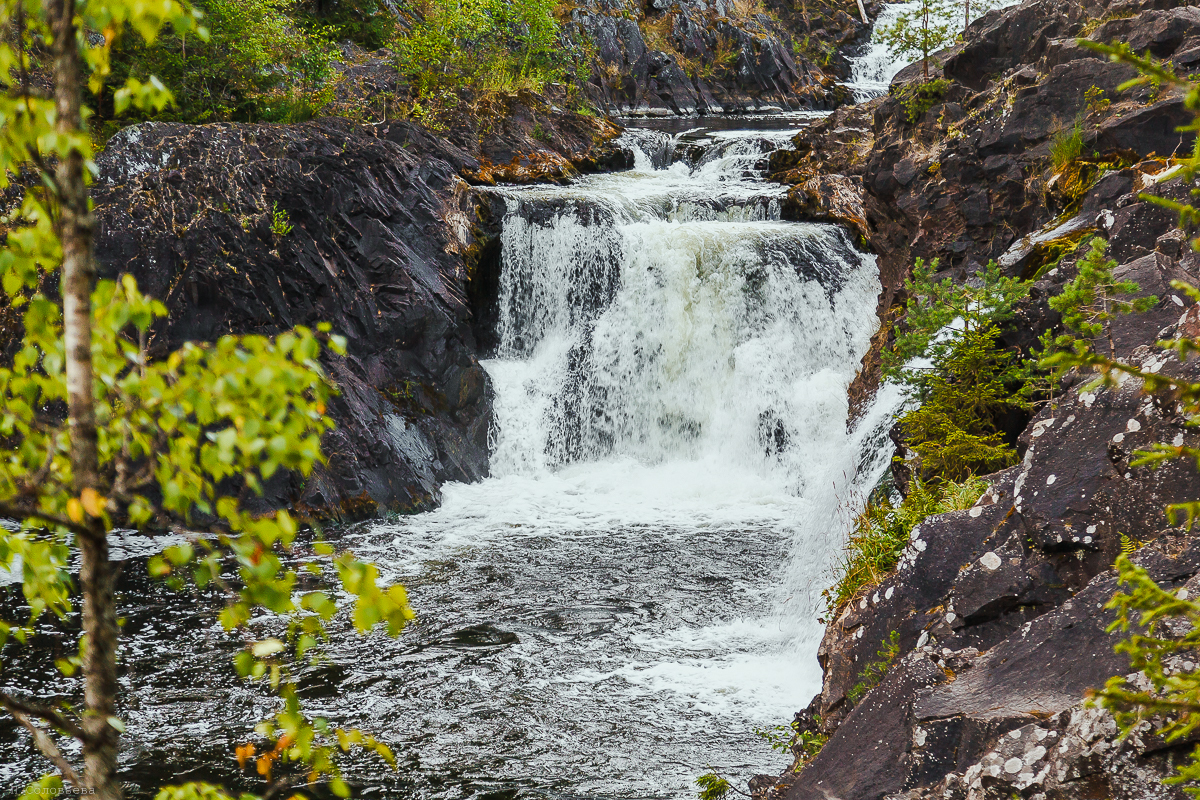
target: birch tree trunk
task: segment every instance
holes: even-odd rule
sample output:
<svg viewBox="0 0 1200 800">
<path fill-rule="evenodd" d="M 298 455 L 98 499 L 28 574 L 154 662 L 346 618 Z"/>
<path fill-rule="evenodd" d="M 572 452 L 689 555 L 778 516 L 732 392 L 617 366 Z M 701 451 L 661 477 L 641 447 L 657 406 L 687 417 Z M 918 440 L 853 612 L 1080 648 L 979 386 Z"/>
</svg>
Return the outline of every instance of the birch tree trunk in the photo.
<svg viewBox="0 0 1200 800">
<path fill-rule="evenodd" d="M 91 308 L 90 299 L 95 279 L 93 244 L 94 225 L 85 178 L 84 154 L 75 150 L 56 165 L 55 180 L 59 211 L 59 232 L 62 248 L 62 284 L 68 414 L 75 495 L 96 492 L 98 481 L 97 431 L 93 390 Z M 117 780 L 118 731 L 109 721 L 116 716 L 115 700 L 118 688 L 116 664 L 117 630 L 113 591 L 114 573 L 109 559 L 107 534 L 102 525 L 92 519 L 88 535 L 78 534 L 81 557 L 82 625 L 85 642 L 83 670 L 85 705 L 83 729 L 84 782 L 98 800 L 120 800 L 122 792 Z M 82 97 L 85 80 L 75 15 L 76 0 L 43 0 L 52 32 L 53 73 L 58 132 L 68 136 L 82 131 Z"/>
</svg>

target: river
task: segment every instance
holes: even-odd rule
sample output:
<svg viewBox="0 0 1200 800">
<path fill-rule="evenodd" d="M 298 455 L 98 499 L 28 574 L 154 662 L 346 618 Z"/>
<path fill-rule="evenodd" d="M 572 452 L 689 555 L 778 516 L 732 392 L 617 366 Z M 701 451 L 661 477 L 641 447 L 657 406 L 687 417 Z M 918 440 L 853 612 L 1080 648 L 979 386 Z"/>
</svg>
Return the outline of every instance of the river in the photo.
<svg viewBox="0 0 1200 800">
<path fill-rule="evenodd" d="M 484 362 L 495 388 L 491 477 L 476 484 L 448 484 L 439 510 L 393 521 L 364 523 L 334 533 L 340 544 L 379 563 L 385 579 L 405 583 L 418 618 L 397 640 L 336 630 L 325 663 L 302 671 L 302 684 L 312 712 L 374 732 L 400 755 L 398 771 L 361 759 L 347 773 L 364 798 L 693 798 L 695 776 L 713 767 L 736 783 L 787 764 L 754 730 L 787 724 L 820 688 L 818 617 L 847 529 L 848 511 L 887 469 L 888 397 L 850 427 L 846 393 L 874 331 L 879 282 L 873 256 L 858 251 L 839 226 L 781 221 L 785 187 L 763 181 L 764 161 L 813 115 L 633 124 L 625 136 L 638 161 L 630 172 L 584 177 L 567 187 L 497 188 L 505 203 L 496 351 Z M 120 588 L 125 616 L 122 687 L 128 699 L 123 773 L 136 797 L 163 780 L 231 779 L 231 751 L 272 708 L 268 698 L 230 679 L 231 648 L 214 623 L 215 597 L 175 595 L 141 577 L 143 555 L 134 547 Z M 0 729 L 0 787 L 12 791 L 40 769 L 21 733 Z M 48 643 L 8 662 L 9 675 L 36 674 L 57 655 Z"/>
</svg>

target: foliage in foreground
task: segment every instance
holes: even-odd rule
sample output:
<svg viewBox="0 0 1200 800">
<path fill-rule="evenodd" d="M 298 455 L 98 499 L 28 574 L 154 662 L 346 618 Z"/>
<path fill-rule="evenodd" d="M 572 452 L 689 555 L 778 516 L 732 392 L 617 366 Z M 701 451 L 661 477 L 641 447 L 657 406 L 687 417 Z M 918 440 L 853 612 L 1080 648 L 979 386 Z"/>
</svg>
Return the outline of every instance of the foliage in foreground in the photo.
<svg viewBox="0 0 1200 800">
<path fill-rule="evenodd" d="M 1185 592 L 1170 592 L 1158 586 L 1141 567 L 1134 565 L 1127 555 L 1121 554 L 1116 563 L 1119 580 L 1127 589 L 1114 595 L 1106 607 L 1117 611 L 1117 619 L 1109 626 L 1108 631 L 1134 632 L 1116 646 L 1116 651 L 1130 656 L 1131 669 L 1145 676 L 1148 687 L 1129 682 L 1123 675 L 1110 678 L 1103 689 L 1092 693 L 1092 697 L 1113 713 L 1122 731 L 1129 732 L 1147 723 L 1158 723 L 1156 733 L 1169 743 L 1187 741 L 1200 727 L 1200 671 L 1183 669 L 1183 662 L 1194 658 L 1200 646 L 1200 604 L 1188 599 Z M 1184 792 L 1200 797 L 1200 748 L 1199 744 L 1187 759 L 1165 783 L 1185 786 Z"/>
<path fill-rule="evenodd" d="M 344 343 L 324 325 L 273 336 L 227 336 L 212 344 L 188 344 L 161 360 L 150 360 L 147 341 L 165 306 L 140 292 L 131 276 L 97 283 L 87 182 L 95 167 L 82 102 L 86 81 L 96 89 L 109 70 L 115 35 L 127 28 L 151 44 L 164 25 L 202 40 L 207 34 L 190 11 L 177 2 L 146 3 L 136 0 L 65 1 L 43 5 L 9 1 L 0 5 L 10 37 L 0 43 L 5 92 L 0 98 L 0 179 L 27 173 L 41 178 L 9 217 L 0 260 L 0 281 L 10 312 L 20 313 L 24 334 L 9 366 L 0 367 L 0 517 L 19 521 L 18 529 L 0 528 L 0 568 L 19 571 L 28 616 L 0 622 L 0 660 L 29 641 L 35 623 L 48 614 L 74 642 L 54 666 L 84 700 L 49 704 L 24 695 L 0 693 L 0 706 L 24 728 L 55 771 L 28 791 L 68 787 L 104 800 L 119 800 L 118 751 L 124 724 L 118 715 L 119 607 L 108 537 L 116 527 L 152 534 L 170 528 L 177 542 L 149 562 L 150 571 L 175 586 L 217 589 L 226 597 L 219 623 L 241 646 L 230 671 L 277 695 L 280 711 L 237 749 L 238 760 L 252 759 L 269 795 L 296 785 L 324 785 L 337 796 L 350 794 L 337 764 L 340 753 L 362 748 L 393 762 L 391 750 L 371 736 L 306 715 L 292 682 L 292 662 L 314 657 L 339 611 L 363 634 L 381 627 L 394 636 L 412 616 L 402 586 L 380 587 L 376 567 L 318 542 L 305 555 L 297 551 L 298 524 L 287 511 L 249 513 L 239 490 L 254 494 L 281 469 L 307 476 L 321 459 L 320 438 L 332 426 L 324 411 L 333 391 L 319 362 L 323 352 L 342 353 Z M 159 81 L 129 78 L 113 95 L 117 109 L 162 110 L 171 98 Z M 53 58 L 53 97 L 26 79 L 46 47 Z M 163 790 L 162 799 L 224 796 L 217 787 L 195 784 Z M 295 559 L 324 586 L 303 591 Z M 100 44 L 91 45 L 83 30 L 110 32 Z M 40 674 L 37 689 L 58 679 Z M 264 635 L 264 618 L 277 635 Z"/>
<path fill-rule="evenodd" d="M 1168 591 L 1157 585 L 1148 573 L 1122 552 L 1116 563 L 1120 583 L 1127 588 L 1115 594 L 1107 606 L 1118 614 L 1110 630 L 1135 631 L 1115 647 L 1130 657 L 1132 668 L 1145 677 L 1145 684 L 1116 675 L 1093 695 L 1094 701 L 1113 713 L 1124 736 L 1153 718 L 1162 726 L 1159 734 L 1168 742 L 1182 742 L 1200 726 L 1200 673 L 1180 669 L 1181 656 L 1193 657 L 1200 640 L 1200 607 L 1182 593 Z M 1200 384 L 1180 377 L 1149 372 L 1114 357 L 1110 342 L 1108 355 L 1083 342 L 1045 359 L 1055 369 L 1078 369 L 1099 374 L 1086 389 L 1115 388 L 1119 376 L 1133 376 L 1147 393 L 1163 396 L 1176 403 L 1182 416 L 1195 426 L 1200 415 Z M 1079 44 L 1136 67 L 1141 75 L 1121 87 L 1121 91 L 1143 83 L 1175 85 L 1185 89 L 1185 105 L 1198 119 L 1186 130 L 1200 131 L 1200 84 L 1178 78 L 1171 69 L 1133 53 L 1126 45 L 1106 46 L 1079 39 Z M 1136 453 L 1132 464 L 1156 466 L 1181 457 L 1200 466 L 1200 448 L 1158 444 Z M 1200 746 L 1196 746 L 1166 782 L 1184 786 L 1184 792 L 1200 797 Z M 1200 502 L 1190 501 L 1167 506 L 1168 520 L 1175 525 L 1182 519 L 1190 531 L 1200 515 Z M 1183 337 L 1158 343 L 1182 362 L 1200 352 L 1200 338 Z M 1178 212 L 1182 226 L 1194 225 L 1200 214 L 1195 207 L 1142 194 L 1142 198 Z M 1093 290 L 1103 297 L 1113 285 L 1107 263 L 1099 264 L 1096 277 L 1080 290 Z M 1184 178 L 1193 182 L 1200 168 L 1200 138 L 1192 155 L 1183 161 Z M 1200 289 L 1175 280 L 1171 286 L 1200 302 Z M 1125 310 L 1103 301 L 1096 313 Z M 1083 318 L 1077 322 L 1081 327 L 1100 325 L 1102 320 Z M 1192 240 L 1193 249 L 1200 249 L 1200 240 Z"/>
<path fill-rule="evenodd" d="M 698 777 L 695 782 L 699 788 L 698 796 L 700 800 L 722 800 L 734 789 L 728 780 L 714 772 L 709 772 Z"/>
</svg>

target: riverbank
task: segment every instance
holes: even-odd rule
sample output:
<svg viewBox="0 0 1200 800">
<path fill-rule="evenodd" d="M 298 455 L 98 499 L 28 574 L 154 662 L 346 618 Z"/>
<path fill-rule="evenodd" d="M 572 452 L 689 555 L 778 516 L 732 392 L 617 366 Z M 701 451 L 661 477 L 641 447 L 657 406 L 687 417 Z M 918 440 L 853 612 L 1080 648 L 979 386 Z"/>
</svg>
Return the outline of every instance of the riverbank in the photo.
<svg viewBox="0 0 1200 800">
<path fill-rule="evenodd" d="M 1192 431 L 1168 404 L 1157 403 L 1131 383 L 1083 392 L 1086 376 L 1076 375 L 1061 398 L 1037 408 L 1014 443 L 1021 463 L 986 479 L 990 487 L 973 509 L 931 517 L 915 529 L 897 571 L 831 614 L 820 651 L 823 690 L 797 719 L 802 728 L 831 737 L 799 775 L 788 773 L 769 791 L 772 798 L 930 798 L 1182 798 L 1182 790 L 1160 783 L 1190 746 L 1156 740 L 1153 724 L 1120 741 L 1111 715 L 1083 704 L 1086 691 L 1130 670 L 1127 656 L 1115 654 L 1105 604 L 1117 588 L 1112 566 L 1125 541 L 1138 548 L 1134 559 L 1170 588 L 1193 590 L 1198 567 L 1193 536 L 1166 519 L 1165 505 L 1200 497 L 1200 476 L 1180 462 L 1156 470 L 1132 465 L 1135 451 L 1156 442 L 1191 442 Z M 1147 368 L 1193 377 L 1195 367 L 1158 355 L 1156 340 L 1194 333 L 1194 302 L 1170 286 L 1176 278 L 1196 284 L 1200 269 L 1174 214 L 1147 201 L 1142 193 L 1184 200 L 1192 186 L 1170 172 L 1171 156 L 1190 152 L 1192 135 L 1175 129 L 1190 120 L 1179 92 L 1145 86 L 1123 93 L 1116 88 L 1135 73 L 1077 45 L 1076 37 L 1125 42 L 1187 71 L 1200 37 L 1200 15 L 1171 3 L 1047 3 L 1034 1 L 986 16 L 972 25 L 961 48 L 945 56 L 938 96 L 912 114 L 895 95 L 841 110 L 797 137 L 795 150 L 777 155 L 771 165 L 799 214 L 817 212 L 852 224 L 880 255 L 882 333 L 853 392 L 863 408 L 876 384 L 878 353 L 906 298 L 902 282 L 914 258 L 939 259 L 942 277 L 964 281 L 991 258 L 1009 275 L 1031 281 L 1031 292 L 1002 333 L 1002 345 L 1026 355 L 1043 330 L 1062 331 L 1060 317 L 1047 304 L 1076 274 L 1085 250 L 1074 245 L 1089 234 L 1107 238 L 1117 277 L 1128 277 L 1159 299 L 1152 310 L 1112 324 L 1115 356 Z M 849 698 L 868 665 L 882 663 L 888 676 L 857 703 Z M 1080 147 L 1065 163 L 1050 154 L 1075 129 Z M 894 631 L 898 650 L 889 658 L 878 654 Z"/>
</svg>

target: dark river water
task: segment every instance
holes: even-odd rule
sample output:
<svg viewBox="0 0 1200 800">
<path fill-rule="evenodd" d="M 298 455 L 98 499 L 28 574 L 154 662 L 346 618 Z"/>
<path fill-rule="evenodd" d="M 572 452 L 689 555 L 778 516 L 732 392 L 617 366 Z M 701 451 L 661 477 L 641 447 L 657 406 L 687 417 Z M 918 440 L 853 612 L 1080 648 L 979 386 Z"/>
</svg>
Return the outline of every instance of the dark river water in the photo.
<svg viewBox="0 0 1200 800">
<path fill-rule="evenodd" d="M 765 155 L 786 143 L 802 119 L 734 126 L 691 120 L 686 131 L 641 129 L 626 134 L 639 153 L 636 170 L 582 179 L 572 186 L 502 190 L 509 212 L 504 224 L 498 352 L 485 364 L 495 386 L 492 477 L 475 485 L 449 485 L 437 512 L 329 532 L 330 538 L 379 563 L 386 579 L 405 583 L 418 618 L 398 639 L 359 636 L 336 623 L 325 661 L 299 674 L 310 712 L 373 733 L 397 752 L 399 769 L 360 758 L 346 772 L 360 796 L 399 798 L 677 798 L 695 796 L 694 778 L 712 767 L 738 782 L 787 765 L 754 730 L 784 724 L 818 692 L 819 594 L 840 551 L 845 520 L 839 508 L 875 482 L 888 460 L 877 444 L 882 410 L 848 433 L 846 391 L 874 329 L 878 284 L 873 258 L 856 252 L 844 232 L 832 226 L 779 221 L 784 188 L 760 180 Z M 215 597 L 172 593 L 144 578 L 149 543 L 129 542 L 122 583 L 125 774 L 132 795 L 145 796 L 163 782 L 204 778 L 239 785 L 232 751 L 274 707 L 264 692 L 235 680 L 228 658 L 238 647 L 215 624 Z M 10 796 L 44 768 L 25 735 L 6 719 L 0 723 L 0 785 Z M 50 632 L 7 659 L 1 682 L 23 690 L 61 654 Z M 34 683 L 34 694 L 52 698 L 69 686 Z M 668 163 L 682 136 L 691 148 L 685 162 Z M 266 616 L 253 625 L 270 634 L 279 623 Z"/>
</svg>

